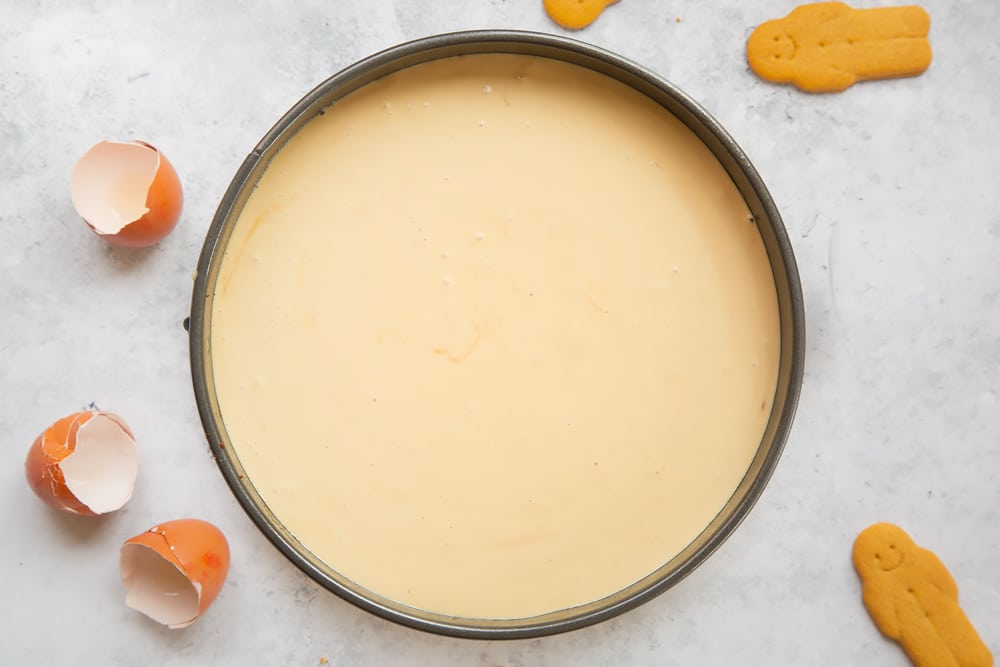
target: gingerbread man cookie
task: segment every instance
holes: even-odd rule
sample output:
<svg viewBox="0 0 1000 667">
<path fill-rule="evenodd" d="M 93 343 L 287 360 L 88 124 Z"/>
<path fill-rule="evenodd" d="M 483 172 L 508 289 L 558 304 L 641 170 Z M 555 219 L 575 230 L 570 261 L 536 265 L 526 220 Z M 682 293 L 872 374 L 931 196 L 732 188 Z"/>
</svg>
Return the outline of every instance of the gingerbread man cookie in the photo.
<svg viewBox="0 0 1000 667">
<path fill-rule="evenodd" d="M 935 554 L 915 544 L 907 533 L 894 524 L 880 523 L 866 528 L 855 540 L 852 555 L 853 564 L 862 582 L 863 601 L 876 625 L 883 634 L 899 643 L 916 667 L 993 667 L 992 655 L 959 605 L 957 585 L 948 571 Z"/>
<path fill-rule="evenodd" d="M 932 53 L 928 38 L 931 18 L 923 8 L 916 6 L 904 6 L 869 9 L 854 9 L 840 2 L 821 2 L 798 7 L 784 18 L 765 22 L 754 30 L 747 42 L 747 59 L 752 70 L 760 77 L 776 83 L 791 83 L 803 90 L 811 92 L 839 92 L 862 80 L 914 76 L 926 70 L 931 63 Z"/>
</svg>

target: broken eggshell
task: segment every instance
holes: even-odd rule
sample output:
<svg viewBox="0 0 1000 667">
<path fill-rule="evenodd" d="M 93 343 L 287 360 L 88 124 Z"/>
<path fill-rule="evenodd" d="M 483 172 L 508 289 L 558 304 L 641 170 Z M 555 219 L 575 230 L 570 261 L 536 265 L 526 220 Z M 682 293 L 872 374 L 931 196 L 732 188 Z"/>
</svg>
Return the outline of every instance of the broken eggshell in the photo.
<svg viewBox="0 0 1000 667">
<path fill-rule="evenodd" d="M 179 220 L 183 202 L 182 186 L 176 172 L 164 155 L 152 145 L 141 141 L 124 142 L 102 141 L 95 145 L 78 160 L 71 173 L 70 192 L 75 209 L 94 232 L 112 244 L 129 247 L 145 247 L 157 243 L 171 232 Z"/>
<path fill-rule="evenodd" d="M 172 629 L 187 628 L 202 615 L 220 592 L 228 572 L 230 555 L 227 541 L 221 531 L 210 523 L 195 519 L 180 519 L 159 524 L 125 542 L 120 551 L 120 568 L 122 581 L 125 588 L 127 606 Z"/>
<path fill-rule="evenodd" d="M 25 463 L 25 473 L 31 487 L 42 500 L 60 510 L 79 515 L 99 515 L 120 509 L 131 498 L 138 471 L 138 456 L 132 432 L 121 418 L 111 413 L 91 410 L 71 414 L 55 422 L 37 437 L 29 450 Z"/>
</svg>

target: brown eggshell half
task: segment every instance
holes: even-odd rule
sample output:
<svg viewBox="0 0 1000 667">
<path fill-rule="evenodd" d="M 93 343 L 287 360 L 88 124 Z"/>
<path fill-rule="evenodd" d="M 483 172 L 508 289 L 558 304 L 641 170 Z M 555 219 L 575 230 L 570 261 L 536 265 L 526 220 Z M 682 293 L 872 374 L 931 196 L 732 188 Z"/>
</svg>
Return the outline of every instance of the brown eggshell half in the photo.
<svg viewBox="0 0 1000 667">
<path fill-rule="evenodd" d="M 220 530 L 210 523 L 195 519 L 180 519 L 159 524 L 125 541 L 120 551 L 120 568 L 122 581 L 125 588 L 127 606 L 172 629 L 186 628 L 198 619 L 218 596 L 228 572 L 230 556 L 227 540 Z"/>
<path fill-rule="evenodd" d="M 58 420 L 38 436 L 29 450 L 25 463 L 25 472 L 29 483 L 39 498 L 59 510 L 82 515 L 99 515 L 120 509 L 131 498 L 138 472 L 138 456 L 132 432 L 121 418 L 111 413 L 99 411 L 80 411 Z"/>
<path fill-rule="evenodd" d="M 169 234 L 178 223 L 183 203 L 183 194 L 180 181 L 174 168 L 162 153 L 150 144 L 140 141 L 124 142 L 102 141 L 95 145 L 83 155 L 73 168 L 70 183 L 70 193 L 75 209 L 94 232 L 112 244 L 129 247 L 145 247 L 157 243 Z"/>
</svg>

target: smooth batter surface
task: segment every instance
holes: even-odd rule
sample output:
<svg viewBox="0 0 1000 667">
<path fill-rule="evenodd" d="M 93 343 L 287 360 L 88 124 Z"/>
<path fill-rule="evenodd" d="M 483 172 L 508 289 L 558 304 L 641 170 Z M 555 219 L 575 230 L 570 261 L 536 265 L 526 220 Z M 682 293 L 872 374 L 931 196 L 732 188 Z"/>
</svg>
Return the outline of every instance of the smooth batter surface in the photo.
<svg viewBox="0 0 1000 667">
<path fill-rule="evenodd" d="M 525 56 L 485 55 L 447 59 L 405 70 L 355 92 L 311 122 L 276 156 L 242 213 L 223 262 L 212 311 L 211 339 L 216 388 L 232 446 L 269 507 L 308 548 L 343 574 L 378 593 L 418 608 L 465 617 L 518 618 L 587 603 L 623 588 L 663 564 L 695 538 L 731 497 L 757 448 L 773 402 L 778 356 L 778 318 L 774 285 L 760 237 L 736 188 L 708 150 L 668 112 L 620 83 L 565 63 Z"/>
</svg>

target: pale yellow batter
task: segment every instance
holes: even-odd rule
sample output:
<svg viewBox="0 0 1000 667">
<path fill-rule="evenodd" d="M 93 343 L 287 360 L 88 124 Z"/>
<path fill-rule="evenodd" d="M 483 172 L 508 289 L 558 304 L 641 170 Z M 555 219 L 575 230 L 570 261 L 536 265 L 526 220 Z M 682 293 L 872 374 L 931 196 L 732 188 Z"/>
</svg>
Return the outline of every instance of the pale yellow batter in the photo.
<svg viewBox="0 0 1000 667">
<path fill-rule="evenodd" d="M 733 494 L 760 442 L 774 396 L 779 345 L 775 288 L 761 239 L 744 202 L 718 162 L 691 132 L 656 104 L 618 82 L 565 63 L 526 56 L 482 55 L 448 59 L 404 70 L 349 95 L 301 130 L 274 159 L 245 208 L 226 252 L 211 314 L 211 340 L 216 389 L 233 448 L 269 507 L 303 544 L 341 573 L 379 594 L 422 609 L 465 617 L 520 618 L 587 603 L 626 587 L 667 561 L 701 532 Z"/>
</svg>

